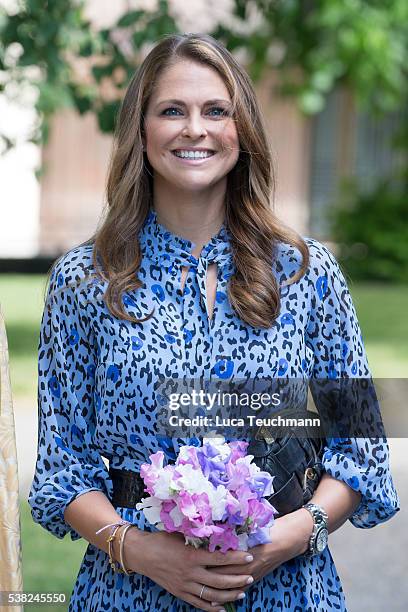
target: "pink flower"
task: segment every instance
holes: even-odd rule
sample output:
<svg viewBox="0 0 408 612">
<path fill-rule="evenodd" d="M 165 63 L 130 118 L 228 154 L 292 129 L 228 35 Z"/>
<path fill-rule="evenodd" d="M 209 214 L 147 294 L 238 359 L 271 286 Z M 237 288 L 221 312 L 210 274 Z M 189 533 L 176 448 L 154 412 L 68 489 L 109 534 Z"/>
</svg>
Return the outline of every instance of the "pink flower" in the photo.
<svg viewBox="0 0 408 612">
<path fill-rule="evenodd" d="M 264 527 L 269 524 L 274 514 L 274 508 L 265 500 L 259 501 L 256 499 L 250 499 L 248 502 L 248 515 L 250 519 L 251 523 L 251 531 L 255 531 L 256 529 Z"/>
<path fill-rule="evenodd" d="M 174 521 L 170 514 L 173 509 L 178 506 L 174 500 L 167 500 L 162 502 L 162 507 L 160 513 L 160 518 L 163 524 L 166 531 L 171 532 L 178 531 L 179 527 L 175 525 Z"/>
<path fill-rule="evenodd" d="M 235 493 L 239 503 L 239 512 L 241 517 L 244 521 L 250 514 L 250 510 L 249 501 L 257 499 L 256 493 L 251 489 L 249 485 L 245 484 L 237 489 Z"/>
<path fill-rule="evenodd" d="M 205 525 L 198 527 L 189 527 L 189 535 L 192 535 L 196 537 L 207 538 L 224 530 L 216 525 Z"/>
<path fill-rule="evenodd" d="M 248 442 L 242 441 L 236 440 L 238 441 L 233 441 L 228 444 L 232 452 L 231 453 L 230 458 L 230 462 L 235 463 L 238 458 L 245 457 L 246 455 L 246 450 L 249 444 Z"/>
<path fill-rule="evenodd" d="M 228 476 L 228 480 L 225 486 L 231 491 L 235 491 L 239 488 L 245 485 L 250 476 L 250 471 L 247 465 L 240 461 L 235 462 L 237 463 L 228 463 L 226 467 L 227 472 Z"/>
<path fill-rule="evenodd" d="M 197 526 L 209 523 L 211 521 L 212 513 L 209 503 L 208 495 L 206 493 L 196 494 L 198 493 L 191 494 L 186 491 L 180 491 L 178 498 L 178 506 L 183 515 L 191 520 Z"/>
<path fill-rule="evenodd" d="M 239 540 L 237 535 L 232 527 L 226 525 L 224 529 L 220 532 L 210 535 L 209 540 L 209 546 L 208 548 L 210 552 L 214 552 L 217 546 L 220 548 L 221 552 L 226 552 L 231 549 L 234 550 L 238 549 L 239 545 Z"/>
<path fill-rule="evenodd" d="M 190 464 L 196 469 L 201 469 L 199 461 L 197 454 L 197 451 L 196 447 L 188 446 L 182 446 L 180 449 L 179 454 L 176 461 L 176 465 Z"/>
<path fill-rule="evenodd" d="M 157 453 L 151 454 L 149 458 L 152 464 L 142 464 L 140 468 L 140 475 L 144 482 L 146 486 L 145 490 L 151 495 L 154 495 L 154 485 L 159 477 L 159 473 L 163 468 L 164 453 L 162 451 L 158 451 Z"/>
</svg>

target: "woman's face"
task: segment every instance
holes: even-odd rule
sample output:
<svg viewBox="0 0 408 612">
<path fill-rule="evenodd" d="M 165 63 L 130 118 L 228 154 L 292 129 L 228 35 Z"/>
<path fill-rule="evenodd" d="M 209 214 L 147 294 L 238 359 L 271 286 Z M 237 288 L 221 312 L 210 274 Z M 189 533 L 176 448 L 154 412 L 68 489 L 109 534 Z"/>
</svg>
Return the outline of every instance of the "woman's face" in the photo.
<svg viewBox="0 0 408 612">
<path fill-rule="evenodd" d="M 231 99 L 222 78 L 214 69 L 190 60 L 179 60 L 176 64 L 166 69 L 158 79 L 147 106 L 144 125 L 146 154 L 154 172 L 155 180 L 159 179 L 185 190 L 200 191 L 212 186 L 224 178 L 237 162 L 239 154 L 239 141 L 235 123 L 230 114 Z"/>
</svg>

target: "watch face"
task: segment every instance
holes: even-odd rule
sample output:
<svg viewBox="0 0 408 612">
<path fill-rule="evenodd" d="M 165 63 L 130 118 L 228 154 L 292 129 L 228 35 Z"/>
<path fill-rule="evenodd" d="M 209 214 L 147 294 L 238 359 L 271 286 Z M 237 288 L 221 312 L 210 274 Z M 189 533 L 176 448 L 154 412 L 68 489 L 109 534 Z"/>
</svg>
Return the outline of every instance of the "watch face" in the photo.
<svg viewBox="0 0 408 612">
<path fill-rule="evenodd" d="M 316 549 L 319 553 L 323 551 L 327 545 L 328 539 L 328 532 L 326 528 L 321 528 L 317 533 L 315 543 Z"/>
</svg>

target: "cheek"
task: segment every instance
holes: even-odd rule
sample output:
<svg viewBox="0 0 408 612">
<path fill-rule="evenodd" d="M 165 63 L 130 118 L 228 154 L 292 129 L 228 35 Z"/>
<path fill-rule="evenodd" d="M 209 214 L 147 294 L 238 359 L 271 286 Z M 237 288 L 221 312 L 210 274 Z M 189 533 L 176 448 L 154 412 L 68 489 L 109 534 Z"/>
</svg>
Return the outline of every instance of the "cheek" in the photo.
<svg viewBox="0 0 408 612">
<path fill-rule="evenodd" d="M 165 146 L 172 138 L 174 134 L 174 127 L 170 124 L 164 124 L 159 120 L 152 119 L 148 122 L 146 122 L 146 128 L 145 126 L 147 144 L 150 149 L 158 151 Z"/>
<path fill-rule="evenodd" d="M 220 134 L 220 138 L 221 146 L 225 149 L 225 153 L 233 155 L 239 153 L 239 140 L 237 131 L 234 124 L 225 127 Z"/>
</svg>

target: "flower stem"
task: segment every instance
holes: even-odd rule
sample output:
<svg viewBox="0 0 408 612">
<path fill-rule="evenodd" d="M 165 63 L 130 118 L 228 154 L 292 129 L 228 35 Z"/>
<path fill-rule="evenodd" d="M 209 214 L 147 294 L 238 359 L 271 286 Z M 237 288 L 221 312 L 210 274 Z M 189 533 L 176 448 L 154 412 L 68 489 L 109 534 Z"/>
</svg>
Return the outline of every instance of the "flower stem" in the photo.
<svg viewBox="0 0 408 612">
<path fill-rule="evenodd" d="M 226 612 L 236 612 L 236 609 L 234 603 L 228 602 L 224 604 L 224 609 L 225 607 Z"/>
</svg>

